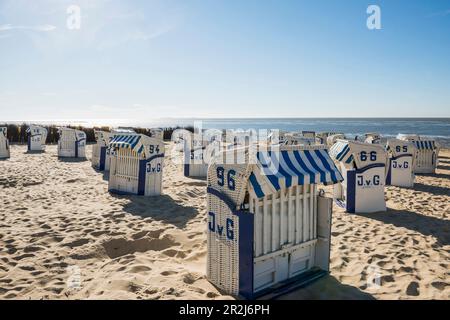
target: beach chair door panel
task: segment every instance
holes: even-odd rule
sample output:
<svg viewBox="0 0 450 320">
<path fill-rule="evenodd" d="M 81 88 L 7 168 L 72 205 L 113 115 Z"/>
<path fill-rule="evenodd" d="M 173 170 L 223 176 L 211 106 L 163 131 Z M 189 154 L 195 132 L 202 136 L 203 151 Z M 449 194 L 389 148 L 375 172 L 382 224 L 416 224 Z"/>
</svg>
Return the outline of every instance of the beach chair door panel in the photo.
<svg viewBox="0 0 450 320">
<path fill-rule="evenodd" d="M 325 271 L 329 271 L 330 252 L 331 240 L 331 232 L 332 212 L 332 208 L 333 200 L 327 197 L 319 196 L 318 199 L 317 224 L 317 234 L 318 240 L 315 248 L 316 252 L 315 259 L 315 265 Z"/>
<path fill-rule="evenodd" d="M 155 159 L 154 159 L 147 163 L 146 168 L 146 182 L 145 195 L 148 196 L 156 195 L 160 195 L 162 190 L 162 179 L 161 177 L 163 173 L 163 164 L 164 158 L 160 157 Z"/>
<path fill-rule="evenodd" d="M 355 172 L 355 193 L 354 198 L 356 212 L 370 213 L 371 212 L 385 211 L 386 209 L 384 190 L 385 182 L 385 167 L 374 167 L 361 173 Z"/>
<path fill-rule="evenodd" d="M 230 209 L 226 203 L 214 195 L 208 194 L 208 217 L 207 226 L 208 236 L 207 240 L 208 248 L 207 271 L 207 276 L 215 285 L 229 293 L 235 295 L 239 295 L 239 250 L 238 246 L 239 240 L 239 219 Z"/>
<path fill-rule="evenodd" d="M 405 187 L 409 187 L 413 185 L 414 181 L 413 173 L 412 172 L 413 160 L 412 156 L 404 156 L 397 159 L 391 159 L 390 164 L 390 184 L 396 186 Z"/>
</svg>

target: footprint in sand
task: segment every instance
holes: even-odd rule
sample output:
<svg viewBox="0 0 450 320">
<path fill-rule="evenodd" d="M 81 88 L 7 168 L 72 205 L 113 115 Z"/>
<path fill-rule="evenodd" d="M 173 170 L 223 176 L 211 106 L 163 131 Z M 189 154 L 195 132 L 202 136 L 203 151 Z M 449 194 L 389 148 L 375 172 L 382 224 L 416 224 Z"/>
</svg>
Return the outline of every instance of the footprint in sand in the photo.
<svg viewBox="0 0 450 320">
<path fill-rule="evenodd" d="M 160 273 L 162 276 L 168 276 L 178 274 L 178 272 L 176 271 L 164 271 Z"/>
<path fill-rule="evenodd" d="M 153 270 L 149 267 L 144 265 L 136 265 L 136 266 L 131 267 L 129 271 L 133 273 L 142 273 L 147 272 Z"/>
<path fill-rule="evenodd" d="M 180 258 L 182 259 L 186 257 L 187 256 L 185 255 L 190 253 L 190 250 L 186 251 L 186 253 L 182 251 L 175 249 L 168 249 L 162 252 L 162 253 L 167 256 L 171 257 Z"/>
<path fill-rule="evenodd" d="M 24 252 L 27 253 L 37 252 L 43 250 L 44 250 L 44 248 L 37 246 L 28 246 L 24 248 Z"/>
<path fill-rule="evenodd" d="M 432 286 L 440 291 L 446 290 L 444 289 L 448 286 L 450 286 L 450 284 L 444 282 L 438 281 L 434 282 L 431 283 Z"/>
<path fill-rule="evenodd" d="M 205 295 L 209 298 L 214 298 L 218 296 L 218 294 L 213 292 L 209 292 Z"/>
<path fill-rule="evenodd" d="M 102 236 L 100 235 L 106 234 L 109 232 L 107 231 L 96 231 L 92 232 L 89 234 L 95 237 Z"/>
<path fill-rule="evenodd" d="M 11 258 L 17 261 L 23 260 L 23 259 L 35 257 L 35 255 L 34 254 L 26 253 L 28 254 L 23 254 L 19 256 Z"/>
<path fill-rule="evenodd" d="M 413 281 L 408 286 L 406 290 L 406 294 L 410 296 L 419 296 L 419 284 L 417 282 Z"/>
<path fill-rule="evenodd" d="M 190 273 L 188 273 L 183 276 L 183 282 L 187 284 L 192 284 L 198 280 L 202 278 L 202 276 L 198 274 Z"/>
<path fill-rule="evenodd" d="M 89 241 L 88 239 L 78 239 L 80 240 L 71 241 L 73 242 L 64 243 L 61 245 L 68 247 L 72 248 L 72 249 L 86 244 L 90 242 Z"/>
<path fill-rule="evenodd" d="M 169 236 L 165 236 L 160 239 L 158 238 L 145 238 L 134 240 L 129 240 L 124 238 L 120 238 L 112 239 L 103 243 L 103 247 L 109 257 L 113 259 L 119 257 L 129 254 L 137 252 L 156 251 L 161 251 L 170 247 L 175 246 L 180 244 L 176 242 Z"/>
<path fill-rule="evenodd" d="M 34 271 L 36 270 L 34 266 L 30 265 L 22 265 L 18 267 L 21 269 L 27 271 Z"/>
</svg>

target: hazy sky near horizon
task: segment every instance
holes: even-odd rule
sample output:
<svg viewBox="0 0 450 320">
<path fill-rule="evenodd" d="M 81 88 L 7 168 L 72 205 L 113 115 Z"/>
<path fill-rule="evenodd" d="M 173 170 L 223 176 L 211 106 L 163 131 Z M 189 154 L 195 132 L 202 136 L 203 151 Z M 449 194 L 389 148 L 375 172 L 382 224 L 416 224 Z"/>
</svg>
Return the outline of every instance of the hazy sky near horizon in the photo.
<svg viewBox="0 0 450 320">
<path fill-rule="evenodd" d="M 46 0 L 0 0 L 0 120 L 105 119 L 146 119 L 166 117 L 380 117 L 450 117 L 450 1 L 403 0 L 399 1 L 327 0 L 309 1 L 287 0 Z M 368 30 L 366 8 L 373 3 L 381 8 L 381 30 Z M 67 7 L 77 4 L 81 10 L 80 30 L 67 29 Z"/>
</svg>

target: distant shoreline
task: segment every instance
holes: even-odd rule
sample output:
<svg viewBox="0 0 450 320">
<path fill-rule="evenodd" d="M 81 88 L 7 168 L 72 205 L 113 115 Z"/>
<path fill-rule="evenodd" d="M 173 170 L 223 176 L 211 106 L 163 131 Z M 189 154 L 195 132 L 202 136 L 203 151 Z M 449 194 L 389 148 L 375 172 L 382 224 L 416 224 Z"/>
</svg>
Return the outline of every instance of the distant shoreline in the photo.
<svg viewBox="0 0 450 320">
<path fill-rule="evenodd" d="M 399 133 L 408 134 L 415 134 L 437 140 L 442 146 L 450 147 L 450 118 L 415 118 L 411 117 L 395 118 L 207 118 L 165 118 L 135 121 L 124 119 L 100 119 L 35 121 L 34 124 L 57 128 L 59 126 L 69 126 L 82 129 L 91 132 L 88 136 L 88 141 L 94 140 L 93 129 L 106 128 L 125 127 L 136 128 L 144 133 L 151 128 L 165 128 L 165 138 L 169 140 L 174 128 L 192 128 L 198 126 L 204 129 L 217 129 L 221 130 L 236 129 L 270 130 L 276 129 L 288 132 L 298 131 L 333 132 L 340 132 L 345 134 L 350 138 L 369 132 L 377 132 L 386 137 L 396 137 Z M 16 126 L 27 126 L 32 121 L 7 121 L 8 124 Z M 0 120 L 0 126 L 5 122 Z"/>
</svg>

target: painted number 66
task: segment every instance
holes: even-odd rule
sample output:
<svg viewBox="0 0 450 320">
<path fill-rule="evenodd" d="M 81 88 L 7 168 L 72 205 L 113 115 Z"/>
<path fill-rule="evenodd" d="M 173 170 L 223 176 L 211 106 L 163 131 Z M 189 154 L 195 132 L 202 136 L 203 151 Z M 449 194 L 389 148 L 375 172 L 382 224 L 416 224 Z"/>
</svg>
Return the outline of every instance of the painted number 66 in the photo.
<svg viewBox="0 0 450 320">
<path fill-rule="evenodd" d="M 363 161 L 367 161 L 368 157 L 367 153 L 366 151 L 362 151 L 360 154 L 360 160 Z M 372 151 L 372 153 L 371 151 L 369 155 L 370 157 L 370 161 L 376 161 L 377 159 L 377 155 L 376 151 Z"/>
</svg>

